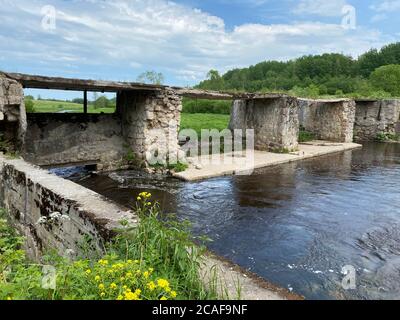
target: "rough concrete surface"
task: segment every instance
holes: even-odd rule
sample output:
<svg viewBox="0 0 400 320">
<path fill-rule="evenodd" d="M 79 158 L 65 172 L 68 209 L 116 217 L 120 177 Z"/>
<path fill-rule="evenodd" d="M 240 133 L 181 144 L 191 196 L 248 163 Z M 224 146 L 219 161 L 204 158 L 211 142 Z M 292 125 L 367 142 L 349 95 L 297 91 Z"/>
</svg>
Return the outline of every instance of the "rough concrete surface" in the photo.
<svg viewBox="0 0 400 320">
<path fill-rule="evenodd" d="M 101 250 L 103 241 L 113 236 L 115 228 L 120 227 L 120 220 L 129 220 L 133 226 L 138 221 L 133 213 L 92 191 L 72 182 L 56 176 L 21 159 L 8 159 L 0 154 L 0 206 L 6 209 L 13 224 L 27 239 L 26 247 L 28 255 L 33 259 L 39 260 L 45 249 L 54 249 L 64 256 L 68 251 L 70 257 L 76 256 L 80 252 L 80 248 L 87 235 L 91 240 L 90 245 L 93 250 Z M 55 213 L 59 213 L 68 219 L 59 219 L 52 225 L 38 223 L 41 218 L 48 218 Z"/>
<path fill-rule="evenodd" d="M 314 142 L 299 145 L 299 151 L 287 154 L 283 154 L 258 151 L 254 151 L 254 162 L 249 155 L 242 158 L 238 158 L 237 163 L 228 164 L 224 161 L 232 161 L 232 153 L 218 155 L 214 155 L 215 161 L 214 163 L 209 155 L 195 158 L 189 159 L 192 164 L 189 169 L 183 172 L 174 174 L 175 177 L 187 181 L 192 181 L 205 179 L 214 177 L 241 174 L 247 174 L 253 170 L 257 169 L 300 160 L 343 151 L 362 147 L 361 145 L 353 143 L 334 143 L 327 141 L 314 141 Z"/>
</svg>

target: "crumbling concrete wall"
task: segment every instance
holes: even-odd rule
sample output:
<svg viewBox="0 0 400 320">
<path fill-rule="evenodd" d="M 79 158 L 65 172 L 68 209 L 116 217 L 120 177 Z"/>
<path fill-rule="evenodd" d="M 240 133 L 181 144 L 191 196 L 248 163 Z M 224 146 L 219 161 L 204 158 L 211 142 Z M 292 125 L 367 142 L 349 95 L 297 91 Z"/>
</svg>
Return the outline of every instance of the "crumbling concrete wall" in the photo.
<svg viewBox="0 0 400 320">
<path fill-rule="evenodd" d="M 232 111 L 231 118 L 229 126 L 230 130 L 240 129 L 244 130 L 249 129 L 254 129 L 255 141 L 255 146 L 256 150 L 267 151 L 282 151 L 286 150 L 291 151 L 298 149 L 299 120 L 298 117 L 298 103 L 296 99 L 291 97 L 245 100 L 238 100 L 234 101 Z"/>
<path fill-rule="evenodd" d="M 356 109 L 354 100 L 317 100 L 299 99 L 299 117 L 300 125 L 307 131 L 313 132 L 316 136 L 317 139 L 335 142 L 349 143 L 353 141 L 353 134 Z"/>
<path fill-rule="evenodd" d="M 376 139 L 379 133 L 392 134 L 400 134 L 400 100 L 384 100 L 374 101 L 360 100 L 356 102 L 356 113 L 354 135 L 356 141 L 371 141 Z"/>
<path fill-rule="evenodd" d="M 133 92 L 125 91 L 118 94 L 118 105 L 117 112 L 122 118 L 122 130 L 124 138 L 129 146 L 139 159 L 149 159 L 150 156 L 155 154 L 162 155 L 166 158 L 168 154 L 177 155 L 180 149 L 178 141 L 178 134 L 182 108 L 182 98 L 171 89 L 149 92 Z"/>
<path fill-rule="evenodd" d="M 98 163 L 98 170 L 104 170 L 114 169 L 119 166 L 127 151 L 124 147 L 125 142 L 122 135 L 121 121 L 118 116 L 109 114 L 102 115 L 96 114 L 38 114 L 28 114 L 27 118 L 28 122 L 27 134 L 24 146 L 22 152 L 24 159 L 40 166 L 64 165 L 70 165 L 78 163 Z"/>
<path fill-rule="evenodd" d="M 11 142 L 17 148 L 23 143 L 26 131 L 26 117 L 23 88 L 17 81 L 10 79 L 0 73 L 0 131 L 1 139 Z"/>
<path fill-rule="evenodd" d="M 46 249 L 56 249 L 60 255 L 74 257 L 81 252 L 82 246 L 89 241 L 90 247 L 94 250 L 100 250 L 104 239 L 108 239 L 114 234 L 114 230 L 120 226 L 120 221 L 125 219 L 135 226 L 137 219 L 133 213 L 109 201 L 98 194 L 76 184 L 51 174 L 20 159 L 6 159 L 0 155 L 0 206 L 6 210 L 12 223 L 26 238 L 26 247 L 29 257 L 38 260 Z M 51 222 L 48 220 L 51 216 L 58 217 Z"/>
</svg>

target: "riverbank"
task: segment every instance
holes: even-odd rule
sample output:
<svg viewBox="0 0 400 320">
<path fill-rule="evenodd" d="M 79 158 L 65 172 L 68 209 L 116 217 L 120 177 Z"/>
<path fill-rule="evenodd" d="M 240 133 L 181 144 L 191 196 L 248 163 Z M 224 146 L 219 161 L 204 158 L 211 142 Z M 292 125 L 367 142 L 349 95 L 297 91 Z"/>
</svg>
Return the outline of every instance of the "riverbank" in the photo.
<svg viewBox="0 0 400 320">
<path fill-rule="evenodd" d="M 353 149 L 362 148 L 362 145 L 354 143 L 335 143 L 324 141 L 313 141 L 299 144 L 299 151 L 285 154 L 257 151 L 254 152 L 254 159 L 250 159 L 249 155 L 244 156 L 230 153 L 220 155 L 218 160 L 219 164 L 211 160 L 211 156 L 202 156 L 195 158 L 189 158 L 191 165 L 186 171 L 174 174 L 174 177 L 187 181 L 193 181 L 222 176 L 246 174 L 246 172 L 251 172 L 257 169 L 283 164 L 335 153 Z M 234 163 L 228 164 L 227 158 Z M 239 159 L 239 161 L 232 161 L 232 159 Z"/>
<path fill-rule="evenodd" d="M 288 299 L 293 297 L 284 289 L 262 286 L 238 267 L 230 266 L 218 259 L 203 255 L 201 248 L 193 244 L 190 235 L 184 225 L 169 219 L 166 224 L 157 218 L 160 209 L 156 203 L 151 201 L 151 194 L 144 192 L 135 199 L 138 205 L 135 210 L 131 211 L 73 182 L 65 180 L 20 159 L 8 159 L 0 155 L 0 169 L 2 177 L 0 187 L 2 205 L 8 209 L 7 218 L 23 234 L 23 239 L 15 235 L 16 242 L 10 242 L 11 249 L 3 252 L 0 248 L 0 262 L 4 261 L 5 265 L 0 265 L 0 271 L 11 266 L 12 272 L 5 278 L 0 278 L 0 299 L 34 300 L 43 299 L 109 300 L 121 298 L 141 298 L 140 294 L 132 295 L 139 290 L 144 298 L 151 299 L 277 299 Z M 40 266 L 26 266 L 29 261 L 44 261 L 48 251 L 58 251 L 48 261 L 56 261 L 57 276 L 64 285 L 49 295 L 49 291 L 40 287 L 41 279 Z M 162 286 L 167 279 L 171 293 L 159 286 L 156 293 L 151 289 L 160 280 Z M 107 274 L 106 265 L 125 273 L 116 277 Z M 9 233 L 3 218 L 2 224 L 6 233 L 0 231 L 0 237 Z M 134 282 L 126 285 L 128 274 L 132 274 Z M 102 257 L 101 249 L 105 244 L 108 254 Z M 137 265 L 131 265 L 131 261 L 138 261 Z M 68 276 L 69 282 L 62 282 Z M 89 279 L 83 283 L 83 276 Z M 1 256 L 10 253 L 11 257 Z M 26 284 L 27 276 L 31 282 Z M 21 247 L 27 250 L 21 252 Z M 115 243 L 113 239 L 120 240 Z M 57 254 L 67 255 L 62 257 Z"/>
</svg>

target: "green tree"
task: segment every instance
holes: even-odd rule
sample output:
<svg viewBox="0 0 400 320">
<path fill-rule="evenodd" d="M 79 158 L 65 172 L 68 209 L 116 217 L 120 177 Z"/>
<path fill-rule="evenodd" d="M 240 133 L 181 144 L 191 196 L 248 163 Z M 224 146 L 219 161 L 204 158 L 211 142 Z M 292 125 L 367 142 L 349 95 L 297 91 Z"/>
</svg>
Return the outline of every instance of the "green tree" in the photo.
<svg viewBox="0 0 400 320">
<path fill-rule="evenodd" d="M 100 109 L 107 108 L 109 106 L 109 102 L 108 98 L 104 96 L 100 96 L 94 103 L 94 108 L 96 109 Z"/>
<path fill-rule="evenodd" d="M 161 85 L 164 83 L 164 76 L 162 73 L 158 73 L 154 71 L 146 71 L 138 76 L 137 78 L 137 82 L 144 83 L 148 84 Z"/>
<path fill-rule="evenodd" d="M 370 79 L 371 82 L 374 87 L 389 93 L 393 96 L 400 96 L 400 65 L 389 65 L 383 66 L 378 68 L 371 74 Z"/>
</svg>

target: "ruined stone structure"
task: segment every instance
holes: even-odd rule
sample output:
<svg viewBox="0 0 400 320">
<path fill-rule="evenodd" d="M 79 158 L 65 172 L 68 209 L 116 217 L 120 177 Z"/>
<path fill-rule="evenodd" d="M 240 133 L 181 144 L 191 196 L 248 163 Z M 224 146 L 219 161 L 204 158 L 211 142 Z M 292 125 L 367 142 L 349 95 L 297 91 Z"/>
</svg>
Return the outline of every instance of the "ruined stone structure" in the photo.
<svg viewBox="0 0 400 320">
<path fill-rule="evenodd" d="M 49 114 L 33 113 L 27 115 L 27 119 L 28 125 L 26 139 L 22 151 L 24 158 L 28 161 L 41 166 L 85 164 L 97 164 L 99 170 L 106 170 L 118 167 L 121 163 L 121 159 L 128 153 L 122 133 L 122 121 L 117 115 L 107 114 L 102 115 L 96 114 Z"/>
<path fill-rule="evenodd" d="M 138 219 L 129 211 L 109 201 L 96 193 L 74 183 L 53 175 L 46 171 L 18 159 L 6 159 L 0 154 L 0 206 L 6 210 L 11 221 L 19 230 L 26 239 L 26 247 L 28 255 L 32 258 L 38 260 L 46 249 L 54 249 L 64 256 L 75 257 L 80 251 L 83 244 L 90 238 L 91 249 L 101 251 L 103 239 L 109 239 L 113 234 L 115 229 L 120 227 L 120 221 L 126 219 L 134 226 Z M 53 216 L 57 218 L 50 224 L 45 221 Z"/>
<path fill-rule="evenodd" d="M 150 163 L 149 159 L 156 158 L 157 163 L 184 158 L 184 154 L 179 147 L 178 136 L 183 96 L 216 99 L 234 100 L 229 129 L 254 129 L 256 149 L 262 151 L 295 151 L 298 147 L 299 125 L 316 134 L 317 139 L 339 142 L 352 142 L 355 117 L 355 135 L 357 140 L 373 140 L 379 132 L 395 133 L 399 131 L 399 102 L 394 100 L 382 101 L 357 101 L 357 118 L 355 101 L 346 99 L 328 100 L 312 100 L 300 99 L 278 94 L 235 94 L 153 85 L 45 77 L 16 74 L 0 73 L 0 129 L 1 139 L 11 142 L 25 159 L 40 166 L 64 166 L 82 164 L 97 164 L 99 170 L 112 170 L 121 166 L 128 155 L 133 155 L 137 163 Z M 23 88 L 36 88 L 90 91 L 113 92 L 117 94 L 117 109 L 114 115 L 99 115 L 87 114 L 87 99 L 84 105 L 83 114 L 25 114 Z"/>
<path fill-rule="evenodd" d="M 297 149 L 298 145 L 299 124 L 298 111 L 298 104 L 297 99 L 286 96 L 281 97 L 263 98 L 248 100 L 235 100 L 233 106 L 229 128 L 232 130 L 239 129 L 243 130 L 250 129 L 254 129 L 255 145 L 255 150 L 266 151 L 272 150 L 275 151 L 293 151 Z"/>
<path fill-rule="evenodd" d="M 166 156 L 171 155 L 178 156 L 179 149 L 178 138 L 178 129 L 182 108 L 182 98 L 176 94 L 174 90 L 168 88 L 162 91 L 152 92 L 141 92 L 133 94 L 129 92 L 123 92 L 118 94 L 118 100 L 117 112 L 122 121 L 122 135 L 127 144 L 141 159 L 147 159 L 152 155 L 158 153 Z"/>
<path fill-rule="evenodd" d="M 17 146 L 21 146 L 23 143 L 26 130 L 26 114 L 25 110 L 23 88 L 21 84 L 14 80 L 4 77 L 0 76 L 0 137 L 3 141 L 5 140 L 10 141 Z"/>
<path fill-rule="evenodd" d="M 354 134 L 355 141 L 368 141 L 375 140 L 380 133 L 390 134 L 393 135 L 400 134 L 400 100 L 356 100 L 356 112 Z"/>
<path fill-rule="evenodd" d="M 182 97 L 176 93 L 175 89 L 163 86 L 155 86 L 132 83 L 123 83 L 70 79 L 64 79 L 12 74 L 0 74 L 2 89 L 0 93 L 0 117 L 5 141 L 18 140 L 18 150 L 24 158 L 35 164 L 43 166 L 54 166 L 82 164 L 97 164 L 99 170 L 110 170 L 119 168 L 128 154 L 135 156 L 138 164 L 156 155 L 158 161 L 179 157 L 178 130 L 182 108 Z M 112 115 L 76 114 L 25 114 L 24 103 L 23 87 L 38 88 L 111 92 L 117 93 L 117 112 Z M 24 139 L 26 131 L 28 133 L 26 142 Z"/>
<path fill-rule="evenodd" d="M 356 110 L 355 101 L 346 99 L 330 100 L 317 100 L 299 99 L 299 118 L 300 124 L 306 131 L 313 132 L 316 136 L 317 139 L 330 141 L 347 143 L 353 141 L 353 134 Z"/>
</svg>

